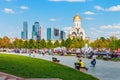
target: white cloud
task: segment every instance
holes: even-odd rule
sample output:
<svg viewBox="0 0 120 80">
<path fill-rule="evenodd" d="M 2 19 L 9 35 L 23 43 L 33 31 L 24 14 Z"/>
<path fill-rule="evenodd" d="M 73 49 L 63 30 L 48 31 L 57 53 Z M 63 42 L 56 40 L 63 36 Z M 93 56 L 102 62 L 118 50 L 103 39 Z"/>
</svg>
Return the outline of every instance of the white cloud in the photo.
<svg viewBox="0 0 120 80">
<path fill-rule="evenodd" d="M 86 11 L 85 13 L 84 11 L 84 14 L 89 15 L 94 15 L 95 13 L 90 11 Z"/>
<path fill-rule="evenodd" d="M 103 12 L 104 8 L 101 8 L 103 7 L 96 5 L 98 6 L 94 6 L 95 9 L 98 10 L 102 10 Z"/>
<path fill-rule="evenodd" d="M 64 27 L 63 29 L 64 31 L 68 31 L 72 28 L 70 27 Z"/>
<path fill-rule="evenodd" d="M 120 5 L 115 5 L 117 6 L 112 6 L 109 8 L 105 10 L 107 11 L 120 11 Z"/>
<path fill-rule="evenodd" d="M 93 32 L 90 32 L 93 37 L 94 35 L 94 37 L 98 35 L 98 33 L 96 33 L 92 31 Z"/>
<path fill-rule="evenodd" d="M 14 10 L 9 8 L 4 8 L 3 11 L 4 12 L 8 14 L 12 14 L 16 12 L 12 11 Z"/>
<path fill-rule="evenodd" d="M 120 24 L 115 24 L 111 25 L 106 25 L 100 26 L 100 29 L 120 29 Z"/>
<path fill-rule="evenodd" d="M 119 11 L 120 11 L 120 5 L 112 6 L 108 8 L 104 8 L 98 5 L 93 7 L 97 10 L 106 11 L 112 12 Z"/>
<path fill-rule="evenodd" d="M 115 36 L 119 38 L 120 38 L 120 24 L 115 24 L 111 25 L 107 25 L 101 26 L 97 28 L 92 28 L 94 27 L 89 28 L 90 34 L 89 33 L 90 37 L 90 38 L 94 39 L 98 38 L 103 37 L 107 38 L 114 35 Z M 92 36 L 91 37 L 91 35 L 92 35 Z"/>
<path fill-rule="evenodd" d="M 96 37 L 94 38 L 101 36 L 104 32 L 105 31 L 95 28 L 91 27 L 90 29 L 89 27 L 90 35 L 93 35 L 90 37 Z"/>
<path fill-rule="evenodd" d="M 29 9 L 29 7 L 25 6 L 20 6 L 20 9 L 25 10 Z"/>
<path fill-rule="evenodd" d="M 50 0 L 48 1 L 59 2 L 85 2 L 87 0 Z"/>
<path fill-rule="evenodd" d="M 54 18 L 51 18 L 48 20 L 53 22 L 57 20 Z"/>
<path fill-rule="evenodd" d="M 65 27 L 61 30 L 65 31 L 66 35 L 66 38 L 69 33 L 71 28 L 71 27 Z"/>
<path fill-rule="evenodd" d="M 115 31 L 111 32 L 108 32 L 107 34 L 108 36 L 115 35 L 115 36 L 120 35 L 120 31 Z"/>
<path fill-rule="evenodd" d="M 93 18 L 87 17 L 84 19 L 89 20 L 93 20 Z"/>
</svg>

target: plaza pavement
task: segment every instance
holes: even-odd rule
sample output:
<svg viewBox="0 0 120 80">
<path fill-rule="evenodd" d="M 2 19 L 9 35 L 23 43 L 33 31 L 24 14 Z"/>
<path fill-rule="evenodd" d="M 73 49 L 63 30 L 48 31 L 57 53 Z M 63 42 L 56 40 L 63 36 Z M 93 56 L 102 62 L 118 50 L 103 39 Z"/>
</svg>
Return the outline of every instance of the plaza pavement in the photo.
<svg viewBox="0 0 120 80">
<path fill-rule="evenodd" d="M 82 58 L 82 59 L 84 62 L 86 67 L 89 68 L 87 72 L 86 73 L 90 74 L 100 79 L 101 80 L 120 80 L 120 62 L 105 61 L 101 60 L 97 60 L 97 63 L 95 68 L 89 66 L 92 64 L 90 64 L 91 60 L 90 59 Z M 70 67 L 74 68 L 74 62 L 78 59 L 74 56 L 59 56 L 45 55 L 44 56 L 40 54 L 36 54 L 34 57 L 37 58 L 41 58 L 47 60 L 52 61 L 52 57 L 56 57 L 59 61 L 60 59 L 60 63 Z M 23 55 L 28 56 L 28 54 L 20 54 Z M 31 56 L 33 57 L 33 55 Z"/>
</svg>

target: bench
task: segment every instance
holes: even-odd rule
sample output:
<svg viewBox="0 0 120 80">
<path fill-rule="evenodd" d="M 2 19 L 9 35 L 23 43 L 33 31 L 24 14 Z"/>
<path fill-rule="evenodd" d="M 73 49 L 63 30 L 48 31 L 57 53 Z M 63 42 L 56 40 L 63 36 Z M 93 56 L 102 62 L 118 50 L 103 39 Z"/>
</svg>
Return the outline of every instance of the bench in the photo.
<svg viewBox="0 0 120 80">
<path fill-rule="evenodd" d="M 52 57 L 52 61 L 58 63 L 61 61 L 56 58 L 56 57 Z"/>
</svg>

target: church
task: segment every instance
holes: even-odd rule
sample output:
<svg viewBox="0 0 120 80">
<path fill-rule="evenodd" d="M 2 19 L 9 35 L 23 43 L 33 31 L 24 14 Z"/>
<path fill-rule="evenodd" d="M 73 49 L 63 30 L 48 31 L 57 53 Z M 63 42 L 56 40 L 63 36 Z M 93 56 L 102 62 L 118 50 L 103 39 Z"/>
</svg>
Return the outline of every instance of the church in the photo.
<svg viewBox="0 0 120 80">
<path fill-rule="evenodd" d="M 68 37 L 72 39 L 78 37 L 83 39 L 84 41 L 86 37 L 86 36 L 85 32 L 81 25 L 81 18 L 78 14 L 77 12 L 73 19 L 73 24 L 74 22 L 73 27 L 72 26 L 69 32 Z"/>
</svg>

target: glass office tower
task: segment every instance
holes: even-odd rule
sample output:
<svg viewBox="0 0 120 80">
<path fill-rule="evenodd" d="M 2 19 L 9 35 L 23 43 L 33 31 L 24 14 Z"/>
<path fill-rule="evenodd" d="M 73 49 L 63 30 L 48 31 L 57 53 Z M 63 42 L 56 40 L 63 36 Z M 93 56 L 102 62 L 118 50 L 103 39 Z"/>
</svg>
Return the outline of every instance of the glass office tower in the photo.
<svg viewBox="0 0 120 80">
<path fill-rule="evenodd" d="M 39 41 L 41 39 L 41 35 L 40 30 L 41 29 L 39 25 L 39 22 L 35 22 L 33 26 L 32 27 L 32 39 Z"/>
<path fill-rule="evenodd" d="M 28 25 L 27 21 L 24 21 L 23 24 L 23 31 L 21 33 L 21 39 L 26 40 L 28 39 Z"/>
</svg>

